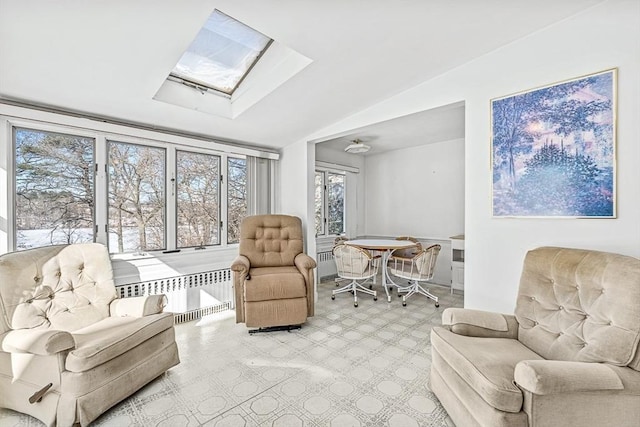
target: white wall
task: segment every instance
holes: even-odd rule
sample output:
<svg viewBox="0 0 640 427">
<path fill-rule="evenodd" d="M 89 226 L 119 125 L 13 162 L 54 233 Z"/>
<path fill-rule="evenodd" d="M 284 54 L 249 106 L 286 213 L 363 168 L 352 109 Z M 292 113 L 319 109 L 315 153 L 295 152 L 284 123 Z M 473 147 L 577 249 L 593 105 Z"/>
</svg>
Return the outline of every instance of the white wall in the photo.
<svg viewBox="0 0 640 427">
<path fill-rule="evenodd" d="M 392 151 L 366 157 L 366 196 L 365 209 L 367 213 L 365 223 L 365 234 L 388 236 L 410 235 L 415 237 L 444 239 L 464 232 L 464 139 L 459 139 Z"/>
<path fill-rule="evenodd" d="M 315 254 L 314 197 L 315 145 L 302 141 L 286 146 L 282 150 L 276 178 L 279 190 L 277 193 L 275 213 L 297 216 L 301 218 L 303 223 L 305 251 L 310 254 Z"/>
<path fill-rule="evenodd" d="M 527 250 L 542 245 L 551 245 L 588 248 L 615 252 L 640 257 L 640 115 L 640 3 L 636 0 L 610 0 L 468 63 L 312 135 L 309 139 L 326 137 L 388 119 L 463 100 L 466 106 L 465 135 L 465 233 L 466 237 L 465 270 L 465 307 L 513 312 L 522 262 Z M 617 162 L 617 219 L 494 219 L 491 215 L 490 127 L 490 99 L 607 69 L 618 67 Z"/>
<path fill-rule="evenodd" d="M 323 148 L 321 144 L 316 145 L 316 160 L 357 167 L 362 171 L 358 174 L 356 194 L 348 192 L 347 199 L 352 205 L 347 208 L 347 221 L 353 228 L 346 234 L 350 237 L 365 236 L 380 236 L 389 237 L 408 235 L 420 238 L 424 244 L 440 244 L 442 248 L 436 267 L 434 282 L 448 286 L 451 282 L 451 250 L 448 238 L 464 232 L 464 139 L 458 139 L 366 156 L 345 153 Z M 319 242 L 318 250 L 327 250 L 333 243 L 332 239 L 326 242 Z"/>
</svg>

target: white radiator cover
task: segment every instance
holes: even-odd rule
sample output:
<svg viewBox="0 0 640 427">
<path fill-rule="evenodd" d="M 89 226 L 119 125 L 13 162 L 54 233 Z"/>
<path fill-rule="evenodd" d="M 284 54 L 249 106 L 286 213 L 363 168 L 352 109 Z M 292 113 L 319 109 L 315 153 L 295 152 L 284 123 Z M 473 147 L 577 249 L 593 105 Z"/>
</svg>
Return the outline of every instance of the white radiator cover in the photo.
<svg viewBox="0 0 640 427">
<path fill-rule="evenodd" d="M 320 279 L 337 275 L 337 270 L 332 251 L 324 251 L 320 252 L 317 252 L 316 257 L 317 261 L 317 265 L 318 277 Z"/>
<path fill-rule="evenodd" d="M 161 294 L 167 295 L 168 302 L 165 311 L 175 313 L 175 323 L 180 323 L 198 319 L 205 316 L 234 308 L 234 296 L 231 270 L 227 268 L 218 270 L 196 273 L 135 283 L 115 286 L 120 298 Z"/>
</svg>

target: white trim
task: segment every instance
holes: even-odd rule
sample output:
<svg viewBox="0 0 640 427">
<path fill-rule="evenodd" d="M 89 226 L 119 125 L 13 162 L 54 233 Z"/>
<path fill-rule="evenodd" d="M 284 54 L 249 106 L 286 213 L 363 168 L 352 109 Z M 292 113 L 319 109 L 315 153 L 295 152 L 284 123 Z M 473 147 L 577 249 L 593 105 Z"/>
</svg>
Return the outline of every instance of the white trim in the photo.
<svg viewBox="0 0 640 427">
<path fill-rule="evenodd" d="M 120 138 L 126 137 L 139 138 L 158 143 L 169 143 L 191 147 L 213 150 L 231 154 L 246 155 L 278 160 L 280 153 L 236 145 L 230 142 L 222 142 L 202 136 L 185 136 L 177 135 L 168 130 L 149 130 L 138 127 L 133 122 L 129 125 L 111 123 L 108 119 L 94 118 L 84 114 L 71 115 L 74 113 L 55 112 L 45 111 L 38 109 L 6 104 L 0 100 L 0 118 L 4 117 L 13 123 L 23 120 L 31 121 L 33 127 L 35 121 L 38 126 L 56 126 L 58 130 L 62 127 L 73 129 L 73 133 L 82 136 L 90 134 L 95 137 L 96 132 L 115 134 Z"/>
<path fill-rule="evenodd" d="M 328 170 L 338 172 L 346 172 L 359 173 L 360 169 L 356 167 L 326 162 L 320 161 L 316 161 L 316 169 Z"/>
</svg>

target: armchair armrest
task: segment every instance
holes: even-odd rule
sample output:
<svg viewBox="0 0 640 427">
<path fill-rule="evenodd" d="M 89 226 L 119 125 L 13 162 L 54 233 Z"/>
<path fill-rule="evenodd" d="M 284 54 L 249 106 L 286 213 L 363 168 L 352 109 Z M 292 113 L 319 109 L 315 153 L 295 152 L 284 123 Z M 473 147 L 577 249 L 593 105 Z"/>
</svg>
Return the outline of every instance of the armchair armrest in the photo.
<svg viewBox="0 0 640 427">
<path fill-rule="evenodd" d="M 11 353 L 27 353 L 41 355 L 52 355 L 75 347 L 75 342 L 73 337 L 69 332 L 57 330 L 19 329 L 7 332 L 4 336 L 0 336 L 0 340 L 2 343 L 2 350 Z"/>
<path fill-rule="evenodd" d="M 567 361 L 539 360 L 520 361 L 515 367 L 514 378 L 517 385 L 523 389 L 537 395 L 542 395 L 577 392 L 614 390 L 620 390 L 624 388 L 621 380 L 614 370 L 605 364 Z"/>
<path fill-rule="evenodd" d="M 113 300 L 110 305 L 110 317 L 143 317 L 149 315 L 161 313 L 166 305 L 167 297 L 161 293 L 160 295 L 153 295 L 136 297 L 122 298 Z"/>
<path fill-rule="evenodd" d="M 252 266 L 248 257 L 239 254 L 234 260 L 230 268 L 233 273 L 233 280 L 235 303 L 236 321 L 237 323 L 245 321 L 244 306 L 244 281 L 250 279 L 249 271 Z"/>
<path fill-rule="evenodd" d="M 294 263 L 301 272 L 310 270 L 316 267 L 317 265 L 316 261 L 305 253 L 299 253 L 294 259 Z"/>
<path fill-rule="evenodd" d="M 460 308 L 448 308 L 444 310 L 442 317 L 442 324 L 456 334 L 469 336 L 480 337 L 507 338 L 516 339 L 518 334 L 518 324 L 515 316 L 485 311 Z"/>
<path fill-rule="evenodd" d="M 250 261 L 247 257 L 242 255 L 238 255 L 234 260 L 231 266 L 231 270 L 241 275 L 245 275 L 249 272 L 250 266 Z"/>
<path fill-rule="evenodd" d="M 314 316 L 315 310 L 315 300 L 314 277 L 313 270 L 317 265 L 316 261 L 305 253 L 299 253 L 294 259 L 294 264 L 304 277 L 307 289 L 307 316 Z"/>
</svg>

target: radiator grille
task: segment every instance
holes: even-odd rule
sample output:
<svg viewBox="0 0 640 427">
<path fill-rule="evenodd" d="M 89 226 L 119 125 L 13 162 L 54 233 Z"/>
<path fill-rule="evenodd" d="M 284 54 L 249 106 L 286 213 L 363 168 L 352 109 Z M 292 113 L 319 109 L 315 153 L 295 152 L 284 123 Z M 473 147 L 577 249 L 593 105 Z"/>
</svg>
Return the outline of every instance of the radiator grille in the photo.
<svg viewBox="0 0 640 427">
<path fill-rule="evenodd" d="M 204 316 L 229 310 L 234 308 L 234 300 L 231 269 L 226 269 L 191 274 L 117 286 L 117 290 L 120 298 L 161 294 L 167 295 L 168 302 L 165 311 L 175 312 L 175 323 L 180 323 L 198 319 Z"/>
<path fill-rule="evenodd" d="M 192 310 L 182 313 L 174 313 L 174 322 L 175 324 L 187 322 L 199 319 L 205 316 L 214 314 L 229 310 L 231 309 L 231 302 L 227 302 L 220 304 L 216 305 Z"/>
<path fill-rule="evenodd" d="M 332 251 L 324 251 L 322 252 L 317 252 L 316 256 L 318 265 L 318 277 L 321 278 L 331 276 L 336 276 L 337 272 L 333 255 Z"/>
</svg>

